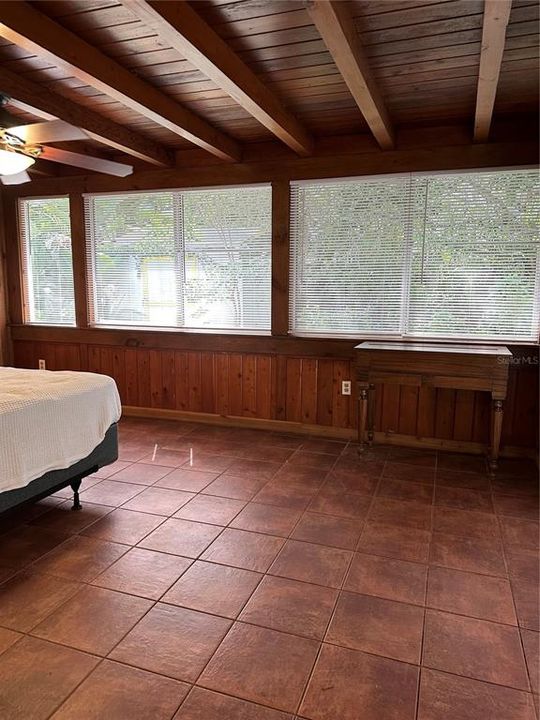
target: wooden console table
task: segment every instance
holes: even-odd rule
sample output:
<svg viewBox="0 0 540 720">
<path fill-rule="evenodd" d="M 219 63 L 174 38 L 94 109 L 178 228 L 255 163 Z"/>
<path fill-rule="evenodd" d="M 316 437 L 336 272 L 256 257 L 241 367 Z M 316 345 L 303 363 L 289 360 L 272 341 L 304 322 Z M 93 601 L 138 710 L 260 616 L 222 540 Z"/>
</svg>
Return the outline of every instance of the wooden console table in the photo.
<svg viewBox="0 0 540 720">
<path fill-rule="evenodd" d="M 359 410 L 358 437 L 361 451 L 365 448 L 365 444 L 373 442 L 373 396 L 375 383 L 393 383 L 418 387 L 426 386 L 436 388 L 482 391 L 491 393 L 492 403 L 490 437 L 488 457 L 491 471 L 497 468 L 503 417 L 503 405 L 507 392 L 509 360 L 512 355 L 508 348 L 501 346 L 459 345 L 392 342 L 365 342 L 355 347 L 356 355 L 356 378 L 358 386 Z"/>
</svg>

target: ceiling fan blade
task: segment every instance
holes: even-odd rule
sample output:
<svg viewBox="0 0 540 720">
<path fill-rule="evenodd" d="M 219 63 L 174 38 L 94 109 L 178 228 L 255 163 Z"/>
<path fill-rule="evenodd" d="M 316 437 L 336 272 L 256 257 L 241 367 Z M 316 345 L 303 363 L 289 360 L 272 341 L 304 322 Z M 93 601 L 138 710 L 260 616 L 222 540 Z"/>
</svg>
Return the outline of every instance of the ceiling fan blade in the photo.
<svg viewBox="0 0 540 720">
<path fill-rule="evenodd" d="M 124 177 L 133 173 L 133 167 L 129 165 L 72 152 L 51 147 L 44 147 L 42 152 L 39 157 L 42 159 L 83 168 L 103 173 L 120 177 Z"/>
<path fill-rule="evenodd" d="M 10 175 L 6 175 L 0 176 L 0 180 L 3 185 L 19 185 L 31 181 L 31 177 L 29 175 L 26 171 L 22 171 L 22 172 Z"/>
<path fill-rule="evenodd" d="M 52 121 L 16 126 L 8 128 L 9 132 L 28 143 L 33 144 L 37 144 L 51 142 L 58 142 L 74 140 L 83 140 L 88 138 L 89 136 L 85 131 L 75 126 L 60 120 L 52 120 Z"/>
</svg>

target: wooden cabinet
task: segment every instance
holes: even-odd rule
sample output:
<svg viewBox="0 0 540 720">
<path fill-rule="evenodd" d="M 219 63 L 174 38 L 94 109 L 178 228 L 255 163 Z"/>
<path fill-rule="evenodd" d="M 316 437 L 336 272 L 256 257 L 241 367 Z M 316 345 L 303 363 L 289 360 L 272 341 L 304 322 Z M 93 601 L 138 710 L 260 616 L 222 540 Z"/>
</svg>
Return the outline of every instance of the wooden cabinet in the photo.
<svg viewBox="0 0 540 720">
<path fill-rule="evenodd" d="M 365 342 L 355 347 L 355 366 L 359 403 L 358 438 L 361 450 L 373 440 L 373 399 L 375 383 L 394 383 L 416 387 L 427 386 L 437 388 L 483 391 L 490 393 L 492 401 L 491 410 L 490 446 L 488 450 L 489 465 L 492 471 L 496 469 L 499 452 L 504 407 L 507 391 L 509 365 L 512 354 L 505 346 L 497 346 L 388 342 Z"/>
</svg>

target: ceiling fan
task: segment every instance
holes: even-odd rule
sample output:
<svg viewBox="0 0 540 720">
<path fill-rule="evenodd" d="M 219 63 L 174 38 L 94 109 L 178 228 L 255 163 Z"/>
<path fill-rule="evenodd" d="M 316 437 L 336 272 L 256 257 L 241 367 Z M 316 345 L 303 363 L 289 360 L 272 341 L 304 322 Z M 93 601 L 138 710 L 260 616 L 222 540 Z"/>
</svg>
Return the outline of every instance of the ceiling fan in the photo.
<svg viewBox="0 0 540 720">
<path fill-rule="evenodd" d="M 45 145 L 43 143 L 84 140 L 90 137 L 85 131 L 61 120 L 55 120 L 23 125 L 17 124 L 21 121 L 9 113 L 5 108 L 10 102 L 10 97 L 0 93 L 0 182 L 4 185 L 14 185 L 28 183 L 31 179 L 26 170 L 33 165 L 38 158 L 120 177 L 124 177 L 133 173 L 133 166 Z"/>
</svg>

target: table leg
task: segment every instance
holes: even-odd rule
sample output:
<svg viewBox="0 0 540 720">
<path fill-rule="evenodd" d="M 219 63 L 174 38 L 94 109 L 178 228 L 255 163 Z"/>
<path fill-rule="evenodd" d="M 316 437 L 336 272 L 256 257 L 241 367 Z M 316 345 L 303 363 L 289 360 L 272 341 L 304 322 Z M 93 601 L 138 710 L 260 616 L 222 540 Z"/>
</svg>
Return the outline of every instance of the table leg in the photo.
<svg viewBox="0 0 540 720">
<path fill-rule="evenodd" d="M 373 442 L 374 436 L 374 391 L 375 385 L 370 383 L 368 391 L 368 397 L 367 404 L 368 402 L 367 417 L 367 437 L 369 446 L 371 446 Z"/>
<path fill-rule="evenodd" d="M 359 391 L 359 402 L 358 425 L 358 434 L 359 452 L 364 452 L 366 445 L 365 441 L 368 411 L 368 386 L 360 386 Z"/>
<path fill-rule="evenodd" d="M 489 458 L 489 466 L 492 473 L 496 471 L 498 465 L 498 461 L 503 419 L 503 401 L 499 399 L 492 399 L 491 422 L 491 444 Z"/>
</svg>

